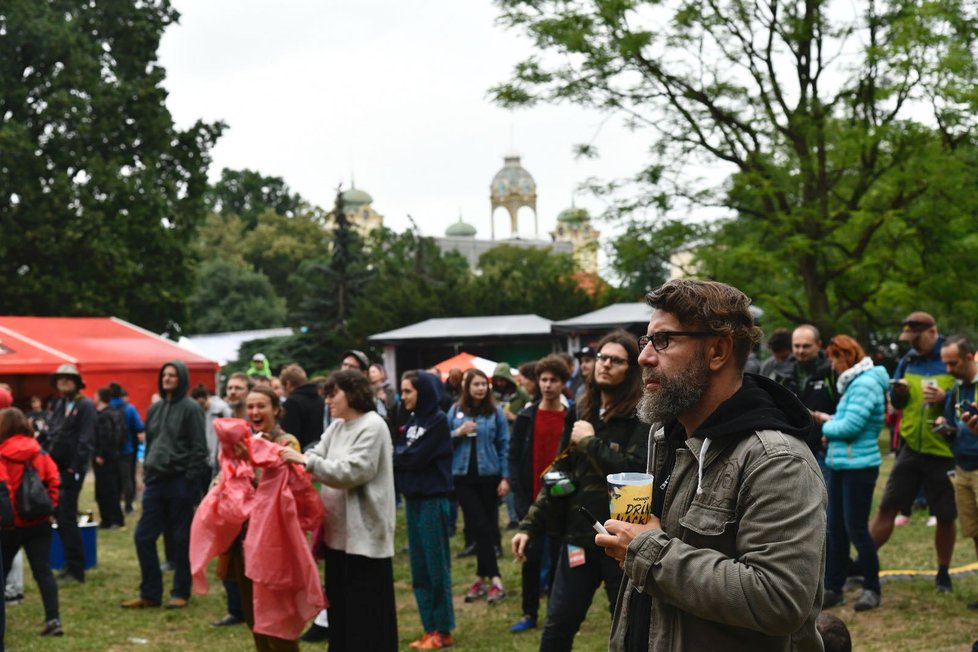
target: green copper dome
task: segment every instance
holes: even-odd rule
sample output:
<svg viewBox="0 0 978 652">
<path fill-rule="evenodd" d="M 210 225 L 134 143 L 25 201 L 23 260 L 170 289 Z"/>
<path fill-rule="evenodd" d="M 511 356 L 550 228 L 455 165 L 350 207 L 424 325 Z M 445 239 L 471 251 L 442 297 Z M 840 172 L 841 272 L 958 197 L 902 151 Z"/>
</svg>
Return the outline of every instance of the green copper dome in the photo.
<svg viewBox="0 0 978 652">
<path fill-rule="evenodd" d="M 475 227 L 467 223 L 463 222 L 461 218 L 457 222 L 451 225 L 446 229 L 445 234 L 448 237 L 475 237 L 477 231 Z"/>
<path fill-rule="evenodd" d="M 558 223 L 571 224 L 580 224 L 590 220 L 590 216 L 586 209 L 574 207 L 571 207 L 561 212 L 557 218 Z"/>
<path fill-rule="evenodd" d="M 531 175 L 522 167 L 519 156 L 512 155 L 504 157 L 504 166 L 495 176 L 490 187 L 491 197 L 504 198 L 511 195 L 520 195 L 529 197 L 536 194 L 536 184 Z"/>
<path fill-rule="evenodd" d="M 342 193 L 343 202 L 347 208 L 356 208 L 363 205 L 372 203 L 373 199 L 368 193 L 360 189 L 354 187 Z"/>
</svg>

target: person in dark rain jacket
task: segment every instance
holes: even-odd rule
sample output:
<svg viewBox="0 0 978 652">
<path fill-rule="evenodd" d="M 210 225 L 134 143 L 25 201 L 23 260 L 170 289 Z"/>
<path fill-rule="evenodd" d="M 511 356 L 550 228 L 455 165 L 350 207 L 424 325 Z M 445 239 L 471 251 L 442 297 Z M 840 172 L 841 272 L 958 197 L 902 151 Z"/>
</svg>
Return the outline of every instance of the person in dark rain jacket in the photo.
<svg viewBox="0 0 978 652">
<path fill-rule="evenodd" d="M 404 409 L 411 411 L 411 417 L 400 430 L 394 449 L 395 488 L 404 496 L 413 587 L 425 632 L 412 647 L 423 649 L 439 649 L 453 645 L 454 614 L 452 600 L 451 563 L 449 544 L 450 524 L 450 509 L 448 497 L 453 489 L 451 464 L 453 449 L 446 417 L 439 407 L 441 396 L 441 382 L 432 374 L 420 370 L 405 372 L 401 382 L 401 399 Z"/>
</svg>

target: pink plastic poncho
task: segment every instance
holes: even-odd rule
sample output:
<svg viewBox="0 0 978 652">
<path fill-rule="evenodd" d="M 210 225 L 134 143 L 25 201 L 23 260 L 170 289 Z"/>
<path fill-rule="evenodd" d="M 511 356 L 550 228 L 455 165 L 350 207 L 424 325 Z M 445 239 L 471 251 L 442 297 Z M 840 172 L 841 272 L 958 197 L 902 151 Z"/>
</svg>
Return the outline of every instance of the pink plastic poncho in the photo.
<svg viewBox="0 0 978 652">
<path fill-rule="evenodd" d="M 324 513 L 322 503 L 303 468 L 282 461 L 279 455 L 281 446 L 263 439 L 252 438 L 247 423 L 238 419 L 215 419 L 215 430 L 221 443 L 222 478 L 203 501 L 195 516 L 191 530 L 191 564 L 195 592 L 206 592 L 206 564 L 210 559 L 226 550 L 238 535 L 245 520 L 249 521 L 243 547 L 246 576 L 253 581 L 254 632 L 289 640 L 298 638 L 307 621 L 326 606 L 317 568 L 304 532 L 320 527 Z M 249 478 L 246 489 L 236 478 L 255 477 L 251 465 L 265 467 L 256 490 Z M 234 454 L 234 442 L 244 442 L 248 449 L 250 461 L 238 460 Z M 241 438 L 241 427 L 247 432 L 247 437 Z M 234 505 L 221 505 L 225 500 Z"/>
<path fill-rule="evenodd" d="M 241 419 L 219 418 L 213 423 L 220 446 L 219 459 L 221 470 L 218 483 L 210 490 L 198 506 L 192 522 L 189 553 L 194 593 L 206 594 L 209 588 L 206 573 L 206 567 L 210 560 L 227 551 L 250 516 L 255 493 L 254 482 L 255 475 L 251 463 L 236 456 L 234 446 L 238 443 L 244 444 L 252 457 L 252 434 L 247 422 Z"/>
</svg>

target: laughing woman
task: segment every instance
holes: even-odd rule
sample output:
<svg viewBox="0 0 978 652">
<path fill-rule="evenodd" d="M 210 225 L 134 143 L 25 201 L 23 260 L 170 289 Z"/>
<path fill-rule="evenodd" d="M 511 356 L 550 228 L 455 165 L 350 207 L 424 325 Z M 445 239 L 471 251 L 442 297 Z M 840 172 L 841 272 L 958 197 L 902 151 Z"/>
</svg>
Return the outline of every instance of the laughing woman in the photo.
<svg viewBox="0 0 978 652">
<path fill-rule="evenodd" d="M 397 632 L 392 563 L 395 512 L 391 438 L 386 422 L 375 410 L 374 392 L 367 377 L 357 370 L 341 370 L 330 375 L 323 387 L 332 421 L 318 443 L 304 455 L 292 450 L 281 451 L 284 460 L 301 463 L 323 486 L 321 494 L 325 507 L 324 541 L 326 546 L 326 593 L 329 600 L 330 651 L 365 650 L 383 652 L 397 650 Z"/>
</svg>

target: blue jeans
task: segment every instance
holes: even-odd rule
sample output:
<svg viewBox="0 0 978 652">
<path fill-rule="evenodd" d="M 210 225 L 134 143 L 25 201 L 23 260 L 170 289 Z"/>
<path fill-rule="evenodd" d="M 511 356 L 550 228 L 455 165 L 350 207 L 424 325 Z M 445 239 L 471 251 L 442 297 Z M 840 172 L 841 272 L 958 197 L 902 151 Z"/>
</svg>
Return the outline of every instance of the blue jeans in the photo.
<svg viewBox="0 0 978 652">
<path fill-rule="evenodd" d="M 851 543 L 857 550 L 857 564 L 864 574 L 864 589 L 880 593 L 879 564 L 876 546 L 869 532 L 868 524 L 873 493 L 879 471 L 878 467 L 849 470 L 833 470 L 829 471 L 827 522 L 827 554 L 825 578 L 825 590 L 841 591 L 845 582 Z"/>
<path fill-rule="evenodd" d="M 157 547 L 157 541 L 164 531 L 169 532 L 171 538 L 174 570 L 173 585 L 170 596 L 174 598 L 190 599 L 191 581 L 189 562 L 189 548 L 190 528 L 199 492 L 199 485 L 195 480 L 179 476 L 160 479 L 150 479 L 146 481 L 143 497 L 143 511 L 134 535 L 134 540 L 141 571 L 140 598 L 160 602 L 162 598 L 163 586 Z"/>
</svg>

